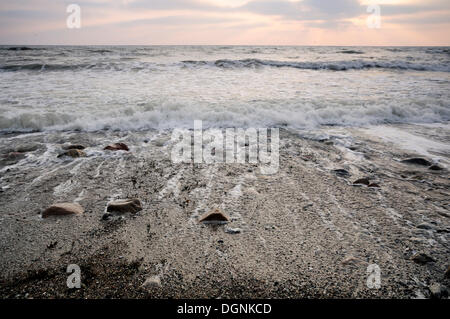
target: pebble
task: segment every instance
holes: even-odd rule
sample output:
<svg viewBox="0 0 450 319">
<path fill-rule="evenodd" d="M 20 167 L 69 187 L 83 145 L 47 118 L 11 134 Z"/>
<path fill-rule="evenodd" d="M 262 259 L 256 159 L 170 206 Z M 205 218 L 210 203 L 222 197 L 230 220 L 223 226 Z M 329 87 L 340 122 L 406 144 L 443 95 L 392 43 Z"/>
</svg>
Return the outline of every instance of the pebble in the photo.
<svg viewBox="0 0 450 319">
<path fill-rule="evenodd" d="M 414 164 L 424 166 L 431 166 L 432 164 L 431 162 L 425 159 L 421 158 L 411 158 L 400 161 L 403 163 L 410 164 Z"/>
<path fill-rule="evenodd" d="M 142 210 L 142 206 L 140 200 L 138 199 L 126 199 L 124 200 L 119 200 L 108 203 L 107 208 L 107 212 L 127 213 L 126 212 L 136 213 Z"/>
<path fill-rule="evenodd" d="M 159 276 L 157 275 L 153 275 L 145 280 L 141 287 L 143 288 L 160 287 L 161 287 L 161 281 Z"/>
<path fill-rule="evenodd" d="M 104 148 L 104 150 L 108 150 L 115 151 L 122 150 L 129 151 L 129 149 L 127 145 L 123 143 L 114 143 L 116 144 L 109 145 Z"/>
<path fill-rule="evenodd" d="M 442 286 L 438 283 L 434 283 L 428 286 L 429 291 L 430 289 L 431 296 L 432 298 L 439 299 L 441 298 L 443 290 Z"/>
<path fill-rule="evenodd" d="M 84 157 L 86 156 L 86 153 L 81 150 L 75 149 L 70 149 L 62 153 L 57 156 L 59 158 L 64 156 L 68 156 L 73 158 Z"/>
<path fill-rule="evenodd" d="M 337 175 L 342 177 L 346 177 L 350 176 L 350 174 L 347 170 L 343 169 L 336 169 L 332 171 Z"/>
<path fill-rule="evenodd" d="M 230 221 L 230 219 L 224 212 L 217 208 L 206 213 L 200 217 L 199 222 L 219 223 L 226 223 Z"/>
<path fill-rule="evenodd" d="M 64 150 L 72 150 L 70 149 L 84 150 L 85 148 L 86 147 L 80 144 L 68 144 L 70 145 L 65 145 L 61 148 Z"/>
<path fill-rule="evenodd" d="M 435 260 L 431 257 L 424 253 L 415 253 L 411 258 L 413 261 L 419 264 L 425 264 L 430 262 L 434 262 Z"/>
<path fill-rule="evenodd" d="M 430 224 L 426 223 L 422 223 L 416 226 L 416 227 L 420 229 L 434 229 L 434 227 Z"/>
<path fill-rule="evenodd" d="M 232 234 L 236 234 L 241 233 L 241 229 L 239 228 L 228 228 L 228 226 L 225 230 L 226 233 Z"/>
<path fill-rule="evenodd" d="M 370 183 L 369 179 L 367 178 L 360 178 L 353 182 L 354 185 L 369 185 Z"/>
<path fill-rule="evenodd" d="M 42 217 L 45 218 L 51 216 L 72 215 L 77 214 L 77 215 L 85 213 L 84 212 L 84 210 L 82 206 L 76 203 L 58 203 L 52 205 L 42 212 Z"/>
</svg>

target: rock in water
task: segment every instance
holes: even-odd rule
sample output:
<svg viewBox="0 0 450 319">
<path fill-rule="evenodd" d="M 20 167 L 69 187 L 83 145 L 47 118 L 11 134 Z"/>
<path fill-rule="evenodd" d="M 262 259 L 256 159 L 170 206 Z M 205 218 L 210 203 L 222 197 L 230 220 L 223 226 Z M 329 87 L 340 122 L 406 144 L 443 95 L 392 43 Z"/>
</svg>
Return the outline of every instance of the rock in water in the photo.
<svg viewBox="0 0 450 319">
<path fill-rule="evenodd" d="M 343 169 L 336 169 L 332 171 L 338 176 L 342 177 L 346 177 L 350 176 L 350 174 L 347 170 Z"/>
<path fill-rule="evenodd" d="M 115 151 L 122 150 L 129 151 L 129 149 L 127 145 L 123 143 L 114 143 L 116 144 L 109 145 L 104 148 L 104 150 L 108 150 Z"/>
<path fill-rule="evenodd" d="M 431 257 L 424 253 L 417 253 L 413 255 L 411 259 L 415 262 L 422 265 L 430 262 L 434 262 L 435 260 Z"/>
<path fill-rule="evenodd" d="M 425 159 L 421 158 L 411 158 L 400 161 L 403 163 L 410 164 L 414 164 L 424 166 L 431 166 L 432 164 L 431 162 Z"/>
<path fill-rule="evenodd" d="M 69 144 L 71 145 L 66 145 L 61 148 L 64 150 L 72 150 L 70 149 L 84 150 L 85 148 L 86 147 L 80 144 Z"/>
<path fill-rule="evenodd" d="M 111 202 L 107 205 L 107 212 L 125 213 L 127 212 L 136 213 L 142 210 L 142 206 L 140 200 L 138 199 L 128 199 L 124 200 L 119 200 Z"/>
<path fill-rule="evenodd" d="M 84 210 L 82 206 L 77 203 L 58 203 L 52 205 L 48 208 L 42 213 L 42 217 L 45 218 L 50 216 L 54 216 L 71 215 L 75 214 L 79 215 L 84 213 Z"/>
<path fill-rule="evenodd" d="M 211 211 L 207 213 L 206 213 L 200 217 L 199 222 L 212 223 L 226 223 L 230 221 L 230 218 L 223 212 L 219 209 L 216 208 Z"/>
<path fill-rule="evenodd" d="M 74 158 L 84 157 L 87 155 L 82 150 L 74 149 L 70 149 L 58 155 L 58 158 L 65 156 L 68 156 Z"/>
<path fill-rule="evenodd" d="M 9 152 L 9 153 L 2 155 L 1 163 L 2 162 L 6 164 L 4 165 L 11 165 L 15 164 L 19 161 L 25 158 L 25 154 L 20 152 Z"/>
<path fill-rule="evenodd" d="M 370 183 L 369 179 L 367 178 L 361 178 L 353 182 L 354 185 L 369 185 Z"/>
</svg>

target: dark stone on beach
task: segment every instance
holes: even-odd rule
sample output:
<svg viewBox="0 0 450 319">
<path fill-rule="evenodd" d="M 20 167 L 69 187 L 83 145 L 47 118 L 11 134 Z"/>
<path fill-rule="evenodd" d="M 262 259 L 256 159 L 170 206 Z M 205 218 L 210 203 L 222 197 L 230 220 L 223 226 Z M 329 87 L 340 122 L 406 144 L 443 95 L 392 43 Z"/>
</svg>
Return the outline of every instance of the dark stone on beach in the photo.
<svg viewBox="0 0 450 319">
<path fill-rule="evenodd" d="M 431 162 L 423 158 L 411 158 L 403 160 L 400 162 L 407 164 L 412 164 L 424 166 L 431 166 L 432 164 Z"/>
<path fill-rule="evenodd" d="M 37 151 L 35 150 L 39 149 L 39 144 L 26 144 L 18 146 L 15 150 L 16 152 L 23 153 Z"/>
<path fill-rule="evenodd" d="M 371 183 L 367 186 L 369 187 L 374 188 L 380 188 L 380 185 L 376 183 Z"/>
<path fill-rule="evenodd" d="M 367 178 L 361 178 L 353 182 L 354 185 L 369 185 L 370 183 L 369 179 Z"/>
<path fill-rule="evenodd" d="M 444 276 L 446 279 L 450 279 L 450 266 L 448 266 L 446 272 L 445 270 Z"/>
<path fill-rule="evenodd" d="M 332 171 L 338 176 L 343 177 L 349 177 L 351 175 L 347 170 L 343 169 L 336 169 Z"/>
<path fill-rule="evenodd" d="M 42 217 L 45 218 L 51 216 L 75 215 L 77 215 L 84 214 L 84 210 L 82 206 L 76 203 L 58 203 L 52 205 L 48 208 L 42 213 Z"/>
<path fill-rule="evenodd" d="M 432 165 L 427 169 L 438 171 L 441 170 L 443 170 L 443 168 L 436 164 Z"/>
<path fill-rule="evenodd" d="M 200 217 L 199 222 L 203 222 L 220 223 L 225 223 L 230 221 L 230 219 L 224 212 L 217 208 L 213 210 L 207 213 L 206 213 Z"/>
<path fill-rule="evenodd" d="M 104 215 L 103 213 L 102 220 L 107 220 L 111 218 L 112 216 L 112 214 L 110 213 L 105 213 Z"/>
<path fill-rule="evenodd" d="M 434 227 L 430 224 L 426 223 L 422 223 L 416 226 L 416 227 L 420 229 L 424 229 L 428 230 L 430 229 L 434 229 Z"/>
<path fill-rule="evenodd" d="M 69 144 L 71 145 L 66 145 L 61 148 L 64 150 L 69 150 L 73 149 L 80 150 L 84 150 L 85 148 L 86 147 L 80 144 Z"/>
<path fill-rule="evenodd" d="M 114 201 L 108 204 L 107 208 L 107 212 L 125 213 L 129 212 L 132 213 L 136 213 L 142 210 L 142 206 L 140 200 L 138 199 L 127 199 L 123 200 L 120 200 Z"/>
<path fill-rule="evenodd" d="M 434 262 L 436 260 L 424 253 L 415 253 L 411 258 L 413 261 L 419 264 L 423 264 L 422 265 L 430 262 Z"/>
<path fill-rule="evenodd" d="M 13 161 L 13 162 L 21 160 L 21 159 L 25 158 L 25 154 L 24 154 L 20 152 L 10 152 L 2 156 L 4 160 L 9 161 Z"/>
<path fill-rule="evenodd" d="M 76 149 L 70 149 L 58 155 L 58 158 L 65 156 L 68 156 L 74 158 L 85 157 L 86 155 L 83 151 Z"/>
<path fill-rule="evenodd" d="M 437 283 L 432 283 L 432 284 L 428 286 L 430 293 L 432 299 L 440 299 L 445 295 L 446 297 L 446 290 L 441 284 Z"/>
<path fill-rule="evenodd" d="M 342 260 L 342 264 L 345 265 L 356 266 L 356 265 L 364 263 L 364 261 L 356 257 L 352 256 L 348 256 Z"/>
<path fill-rule="evenodd" d="M 123 143 L 114 143 L 116 144 L 109 145 L 104 148 L 104 150 L 108 150 L 115 151 L 122 150 L 129 151 L 129 149 L 127 145 Z"/>
</svg>

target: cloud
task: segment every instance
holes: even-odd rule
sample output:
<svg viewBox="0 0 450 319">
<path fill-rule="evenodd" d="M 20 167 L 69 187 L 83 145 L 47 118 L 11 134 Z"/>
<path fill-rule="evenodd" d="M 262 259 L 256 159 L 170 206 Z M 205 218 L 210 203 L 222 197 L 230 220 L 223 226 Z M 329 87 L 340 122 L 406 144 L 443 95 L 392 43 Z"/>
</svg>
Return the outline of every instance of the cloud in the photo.
<svg viewBox="0 0 450 319">
<path fill-rule="evenodd" d="M 217 24 L 235 22 L 242 22 L 242 19 L 239 19 L 231 17 L 210 17 L 208 16 L 200 17 L 192 15 L 179 15 L 175 16 L 168 16 L 152 18 L 144 19 L 139 19 L 122 22 L 117 25 L 129 26 L 150 25 L 168 25 L 172 26 L 177 25 L 200 25 Z"/>
</svg>

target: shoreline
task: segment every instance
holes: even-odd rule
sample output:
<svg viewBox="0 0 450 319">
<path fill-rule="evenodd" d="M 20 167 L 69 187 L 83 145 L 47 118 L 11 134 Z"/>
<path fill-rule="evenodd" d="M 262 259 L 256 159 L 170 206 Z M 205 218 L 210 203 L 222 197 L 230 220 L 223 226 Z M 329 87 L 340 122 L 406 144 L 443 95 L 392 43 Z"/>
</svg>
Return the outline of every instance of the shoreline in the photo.
<svg viewBox="0 0 450 319">
<path fill-rule="evenodd" d="M 318 130 L 312 138 L 302 137 L 294 130 L 280 129 L 279 173 L 263 176 L 256 164 L 173 164 L 170 159 L 170 132 L 62 132 L 30 134 L 23 141 L 20 135 L 13 138 L 0 138 L 1 148 L 11 153 L 23 149 L 25 156 L 1 164 L 0 229 L 1 273 L 0 298 L 104 298 L 113 297 L 146 298 L 409 298 L 432 296 L 431 285 L 438 283 L 445 292 L 450 282 L 444 275 L 449 266 L 450 234 L 448 150 L 429 150 L 425 157 L 418 149 L 403 149 L 392 139 L 384 139 L 360 128 L 330 127 Z M 126 198 L 139 198 L 144 209 L 134 214 L 129 213 L 103 221 L 108 201 Z M 42 219 L 41 212 L 55 202 L 77 202 L 86 210 L 82 215 Z M 437 128 L 405 124 L 387 126 L 413 134 L 441 139 L 438 144 L 450 140 L 449 125 Z M 198 223 L 198 217 L 217 206 L 232 218 L 230 224 L 214 227 Z M 86 157 L 61 159 L 56 156 L 65 143 L 85 145 Z M 80 264 L 82 289 L 68 289 L 66 267 L 70 264 Z M 381 268 L 381 289 L 367 288 L 367 266 L 375 263 Z M 419 165 L 405 164 L 400 160 L 414 157 L 438 159 L 442 170 L 435 171 Z M 103 146 L 117 142 L 127 143 L 131 151 L 107 152 Z M 417 253 L 425 254 L 435 260 L 422 265 L 412 260 Z M 367 178 L 380 187 L 352 184 L 360 178 Z M 159 283 L 143 286 L 146 279 L 159 277 Z M 235 234 L 228 229 L 240 229 Z"/>
</svg>

